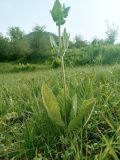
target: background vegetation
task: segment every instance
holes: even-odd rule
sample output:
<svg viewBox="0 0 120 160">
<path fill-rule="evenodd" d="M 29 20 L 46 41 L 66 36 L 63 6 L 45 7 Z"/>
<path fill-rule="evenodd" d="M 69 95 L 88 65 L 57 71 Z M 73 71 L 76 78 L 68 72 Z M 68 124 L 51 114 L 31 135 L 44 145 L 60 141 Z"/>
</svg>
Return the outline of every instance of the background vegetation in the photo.
<svg viewBox="0 0 120 160">
<path fill-rule="evenodd" d="M 41 26 L 43 27 L 37 25 L 33 28 L 32 32 L 26 35 L 19 27 L 9 27 L 7 35 L 9 36 L 4 36 L 0 33 L 0 62 L 29 63 L 33 63 L 52 64 L 55 60 L 55 65 L 53 64 L 53 67 L 59 66 L 59 62 L 58 58 L 56 61 L 56 54 L 52 48 L 50 42 L 50 33 L 54 38 L 57 44 L 58 42 L 58 38 L 56 35 L 45 31 L 45 26 Z M 113 25 L 114 26 L 109 26 L 108 22 L 107 25 L 107 31 L 105 32 L 106 38 L 104 39 L 99 39 L 95 38 L 90 42 L 84 41 L 81 35 L 76 35 L 74 39 L 75 40 L 70 40 L 70 45 L 66 55 L 65 60 L 66 65 L 70 66 L 76 66 L 90 64 L 97 64 L 101 65 L 106 64 L 111 64 L 120 63 L 120 45 L 119 43 L 115 44 L 118 34 L 118 28 Z"/>
<path fill-rule="evenodd" d="M 72 133 L 68 131 L 66 127 L 61 128 L 52 121 L 48 116 L 43 104 L 41 92 L 41 87 L 44 80 L 52 90 L 53 94 L 56 96 L 59 103 L 62 109 L 64 109 L 62 89 L 62 86 L 60 70 L 47 69 L 39 71 L 34 72 L 18 73 L 14 73 L 0 74 L 0 86 L 1 90 L 0 95 L 0 153 L 1 159 L 27 159 L 40 158 L 36 160 L 46 159 L 51 160 L 57 160 L 61 159 L 66 160 L 77 160 L 81 159 L 102 160 L 113 159 L 118 160 L 120 156 L 120 138 L 120 128 L 119 124 L 120 120 L 120 99 L 119 95 L 120 89 L 120 65 L 116 65 L 111 67 L 92 67 L 75 68 L 66 70 L 66 75 L 67 87 L 69 91 L 69 96 L 73 97 L 75 92 L 77 93 L 78 105 L 80 107 L 83 101 L 87 101 L 92 97 L 94 97 L 96 102 L 94 108 L 94 110 L 90 119 L 86 126 L 82 128 L 80 127 Z M 72 98 L 67 97 L 67 101 L 68 109 L 73 105 L 76 103 L 72 103 Z M 69 115 L 69 109 L 66 114 Z M 71 118 L 75 115 L 71 114 Z M 66 118 L 70 118 L 69 116 Z"/>
<path fill-rule="evenodd" d="M 92 42 L 88 42 L 82 39 L 81 35 L 76 35 L 73 41 L 69 39 L 69 35 L 65 28 L 63 34 L 61 31 L 61 26 L 65 23 L 70 7 L 62 6 L 58 0 L 56 0 L 52 9 L 51 12 L 52 17 L 58 28 L 58 37 L 54 34 L 45 31 L 45 27 L 35 26 L 32 32 L 26 35 L 19 27 L 10 27 L 8 30 L 8 38 L 0 34 L 0 63 L 0 90 L 1 88 L 0 97 L 0 159 L 11 160 L 33 160 L 105 160 L 120 160 L 120 98 L 119 94 L 120 90 L 120 45 L 115 43 L 118 35 L 118 28 L 113 25 L 111 28 L 107 22 L 106 39 L 99 39 L 95 38 Z M 67 67 L 64 70 L 64 60 Z M 69 50 L 68 48 L 69 42 L 70 43 Z M 57 68 L 61 65 L 61 69 Z M 82 65 L 80 67 L 73 67 Z"/>
</svg>

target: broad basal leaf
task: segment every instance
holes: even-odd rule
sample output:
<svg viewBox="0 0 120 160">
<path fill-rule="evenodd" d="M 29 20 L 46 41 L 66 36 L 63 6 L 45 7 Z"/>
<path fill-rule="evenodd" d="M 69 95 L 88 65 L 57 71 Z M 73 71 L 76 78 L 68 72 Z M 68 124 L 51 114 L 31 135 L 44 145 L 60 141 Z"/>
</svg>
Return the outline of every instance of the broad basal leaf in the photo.
<svg viewBox="0 0 120 160">
<path fill-rule="evenodd" d="M 75 116 L 76 118 L 77 110 L 77 94 L 75 94 L 72 99 L 72 105 L 70 117 L 71 121 Z"/>
<path fill-rule="evenodd" d="M 81 107 L 80 107 L 78 115 L 72 120 L 70 122 L 68 128 L 70 130 L 76 130 L 81 128 L 84 124 L 83 120 L 87 115 L 89 118 L 89 115 L 95 103 L 95 98 L 91 98 L 93 99 L 85 100 L 84 101 Z"/>
<path fill-rule="evenodd" d="M 52 121 L 56 124 L 60 126 L 64 126 L 64 123 L 61 118 L 60 109 L 58 102 L 55 96 L 50 88 L 44 83 L 43 82 L 42 89 L 42 97 L 44 105 L 47 111 L 48 115 L 51 120 Z"/>
<path fill-rule="evenodd" d="M 66 123 L 67 126 L 69 124 L 67 123 L 71 120 L 68 119 L 70 119 L 71 105 L 71 98 L 69 96 L 69 90 L 66 86 L 66 98 L 64 95 L 64 89 L 62 88 L 59 93 L 57 97 L 58 102 L 61 108 L 60 107 L 61 111 L 61 114 L 62 118 Z"/>
</svg>

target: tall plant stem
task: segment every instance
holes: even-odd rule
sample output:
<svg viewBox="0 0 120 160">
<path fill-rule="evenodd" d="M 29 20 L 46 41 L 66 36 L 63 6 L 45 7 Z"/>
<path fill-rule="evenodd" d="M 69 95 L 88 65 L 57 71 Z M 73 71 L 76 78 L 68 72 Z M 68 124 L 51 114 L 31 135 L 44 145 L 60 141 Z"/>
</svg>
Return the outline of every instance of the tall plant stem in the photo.
<svg viewBox="0 0 120 160">
<path fill-rule="evenodd" d="M 61 26 L 59 24 L 58 29 L 59 41 L 59 50 L 58 54 L 60 57 L 61 51 Z"/>
<path fill-rule="evenodd" d="M 62 72 L 63 80 L 63 84 L 64 92 L 65 102 L 66 104 L 66 79 L 65 74 L 64 61 L 64 56 L 61 57 L 61 61 L 62 65 L 61 63 L 62 68 Z"/>
<path fill-rule="evenodd" d="M 66 79 L 65 74 L 64 61 L 64 56 L 61 56 L 61 62 L 62 74 L 63 82 L 64 96 L 64 104 L 66 108 Z M 66 109 L 65 112 L 65 122 L 67 125 L 67 120 Z"/>
<path fill-rule="evenodd" d="M 59 24 L 58 28 L 59 40 L 59 52 L 58 52 L 61 57 L 61 67 L 62 73 L 63 83 L 64 93 L 64 97 L 65 107 L 66 105 L 66 79 L 65 74 L 64 61 L 64 55 L 62 55 L 62 48 L 61 35 L 61 27 Z M 66 115 L 65 117 L 65 122 L 66 120 Z"/>
<path fill-rule="evenodd" d="M 65 74 L 64 61 L 64 56 L 62 54 L 62 50 L 61 37 L 61 27 L 59 24 L 58 28 L 59 40 L 59 55 L 61 55 L 61 64 L 62 70 L 63 84 L 64 92 L 65 102 L 66 100 L 66 81 Z"/>
</svg>

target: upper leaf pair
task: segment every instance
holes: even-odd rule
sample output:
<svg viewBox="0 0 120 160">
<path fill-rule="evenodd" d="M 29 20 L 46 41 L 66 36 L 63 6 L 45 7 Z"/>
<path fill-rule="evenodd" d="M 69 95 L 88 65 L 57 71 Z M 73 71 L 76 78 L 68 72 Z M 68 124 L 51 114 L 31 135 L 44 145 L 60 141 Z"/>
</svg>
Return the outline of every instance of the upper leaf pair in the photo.
<svg viewBox="0 0 120 160">
<path fill-rule="evenodd" d="M 69 39 L 70 35 L 67 33 L 66 29 L 64 29 L 61 42 L 61 47 L 62 51 L 61 56 L 64 56 L 69 46 Z M 54 50 L 55 51 L 59 54 L 59 47 L 53 37 L 51 33 L 50 36 L 50 41 L 51 45 Z M 61 55 L 59 55 L 59 56 L 60 56 Z"/>
</svg>

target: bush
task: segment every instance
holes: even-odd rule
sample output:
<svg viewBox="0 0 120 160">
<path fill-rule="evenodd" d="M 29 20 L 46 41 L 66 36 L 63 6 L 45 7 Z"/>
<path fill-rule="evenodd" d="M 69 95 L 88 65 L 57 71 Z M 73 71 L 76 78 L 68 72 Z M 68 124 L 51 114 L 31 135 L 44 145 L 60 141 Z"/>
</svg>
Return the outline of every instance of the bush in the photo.
<svg viewBox="0 0 120 160">
<path fill-rule="evenodd" d="M 68 64 L 68 62 L 74 66 L 84 65 L 88 64 L 93 65 L 93 64 L 98 65 L 102 64 L 103 65 L 109 64 L 109 65 L 113 64 L 120 63 L 120 46 L 118 45 L 102 45 L 98 46 L 100 45 L 92 46 L 94 45 L 90 45 L 88 46 L 83 48 L 77 49 L 73 48 L 75 49 L 70 49 L 67 54 L 65 58 L 66 63 Z"/>
<path fill-rule="evenodd" d="M 32 71 L 36 70 L 36 66 L 35 65 L 27 64 L 29 63 L 25 64 L 20 63 L 17 65 L 15 65 L 12 71 L 15 72 L 28 71 Z"/>
<path fill-rule="evenodd" d="M 61 62 L 60 58 L 55 58 L 52 63 L 52 68 L 57 68 L 61 66 Z"/>
</svg>

